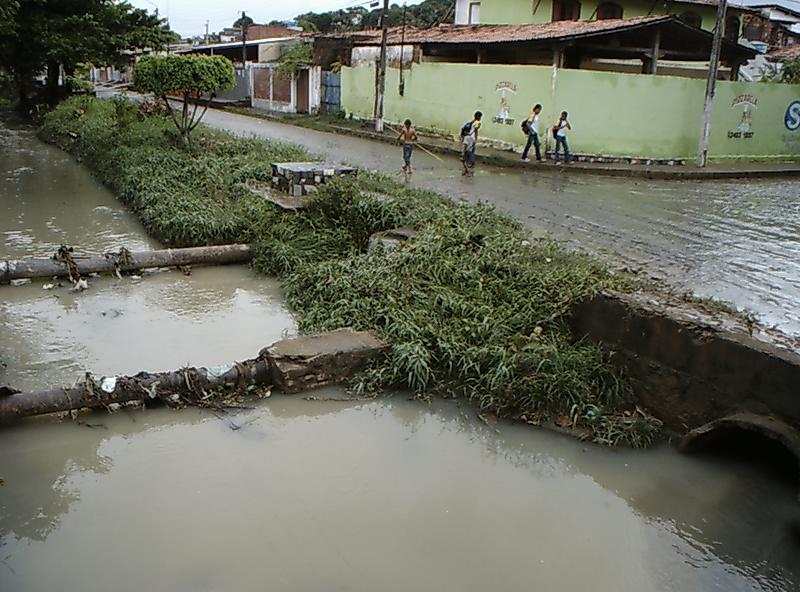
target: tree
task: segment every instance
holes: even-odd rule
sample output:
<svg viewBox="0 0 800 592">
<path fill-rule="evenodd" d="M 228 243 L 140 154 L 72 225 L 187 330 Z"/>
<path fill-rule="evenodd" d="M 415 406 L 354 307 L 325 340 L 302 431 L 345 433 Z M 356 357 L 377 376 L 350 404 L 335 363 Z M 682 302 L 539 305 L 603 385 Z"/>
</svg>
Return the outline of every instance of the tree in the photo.
<svg viewBox="0 0 800 592">
<path fill-rule="evenodd" d="M 113 64 L 120 62 L 120 50 L 136 48 L 160 49 L 176 36 L 164 26 L 164 21 L 140 9 L 134 9 L 129 3 L 112 0 L 14 0 L 9 4 L 5 4 L 9 0 L 1 0 L 4 4 L 0 12 L 0 65 L 13 74 L 20 91 L 20 98 L 26 99 L 33 77 L 43 70 L 47 71 L 49 97 L 52 102 L 57 98 L 59 76 L 61 68 L 70 76 L 80 63 Z"/>
<path fill-rule="evenodd" d="M 775 64 L 771 64 L 762 70 L 762 81 L 767 82 L 773 82 L 795 84 L 800 84 L 800 55 L 794 57 L 785 59 L 781 62 Z"/>
<path fill-rule="evenodd" d="M 233 24 L 233 28 L 241 28 L 244 23 L 245 28 L 254 24 L 254 20 L 249 16 L 245 16 L 237 19 Z"/>
<path fill-rule="evenodd" d="M 216 92 L 234 87 L 235 81 L 234 68 L 229 60 L 221 56 L 211 56 L 193 55 L 185 56 L 169 55 L 167 56 L 146 56 L 137 63 L 134 69 L 134 81 L 138 90 L 151 93 L 164 101 L 185 145 L 190 145 L 190 135 L 200 122 Z M 183 103 L 179 116 L 172 107 L 167 96 L 176 94 L 181 95 Z M 203 110 L 198 114 L 198 107 L 203 102 Z M 195 103 L 190 110 L 190 100 Z"/>
<path fill-rule="evenodd" d="M 370 11 L 360 6 L 345 9 L 320 13 L 309 12 L 297 16 L 294 21 L 306 31 L 329 33 L 380 28 L 381 8 Z M 428 28 L 436 26 L 441 23 L 453 23 L 454 0 L 425 0 L 419 4 L 405 7 L 405 25 L 421 28 Z M 403 7 L 397 4 L 392 4 L 387 15 L 387 25 L 391 27 L 403 25 Z"/>
</svg>

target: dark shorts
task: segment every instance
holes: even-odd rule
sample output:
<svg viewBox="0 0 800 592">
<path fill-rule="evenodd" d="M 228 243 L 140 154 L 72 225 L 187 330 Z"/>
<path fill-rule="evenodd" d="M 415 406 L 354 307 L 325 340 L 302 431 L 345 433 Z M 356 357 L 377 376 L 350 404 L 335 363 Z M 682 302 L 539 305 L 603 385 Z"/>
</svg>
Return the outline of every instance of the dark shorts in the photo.
<svg viewBox="0 0 800 592">
<path fill-rule="evenodd" d="M 464 145 L 463 147 L 461 160 L 466 163 L 470 167 L 475 167 L 475 159 L 476 149 L 475 145 L 469 146 Z"/>
</svg>

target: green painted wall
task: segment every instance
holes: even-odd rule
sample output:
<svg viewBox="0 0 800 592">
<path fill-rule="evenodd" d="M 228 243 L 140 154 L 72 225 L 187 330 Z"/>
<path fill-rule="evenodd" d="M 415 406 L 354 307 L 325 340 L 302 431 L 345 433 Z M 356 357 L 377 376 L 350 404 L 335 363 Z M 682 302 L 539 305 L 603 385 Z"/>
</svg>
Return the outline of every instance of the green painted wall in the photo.
<svg viewBox="0 0 800 592">
<path fill-rule="evenodd" d="M 480 19 L 482 24 L 510 24 L 543 23 L 550 22 L 552 17 L 552 0 L 481 0 L 481 8 Z M 715 7 L 699 5 L 671 4 L 668 9 L 662 4 L 655 7 L 651 0 L 615 0 L 623 9 L 623 19 L 638 16 L 674 14 L 678 15 L 686 11 L 692 11 L 698 14 L 702 19 L 702 28 L 711 31 L 714 27 L 716 12 Z M 580 20 L 588 20 L 596 18 L 595 12 L 598 5 L 602 0 L 581 0 L 581 9 Z"/>
<path fill-rule="evenodd" d="M 756 158 L 766 155 L 784 155 L 800 159 L 800 128 L 790 132 L 785 123 L 787 110 L 792 103 L 797 102 L 796 113 L 800 114 L 800 85 L 794 85 L 736 82 L 720 82 L 717 87 L 712 115 L 712 131 L 709 152 L 712 156 L 734 158 Z"/>
<path fill-rule="evenodd" d="M 554 95 L 551 89 L 552 69 L 544 66 L 514 66 L 438 63 L 421 63 L 406 72 L 405 96 L 398 94 L 398 69 L 388 69 L 385 115 L 389 122 L 399 122 L 409 116 L 417 126 L 455 135 L 476 109 L 485 112 L 482 137 L 502 144 L 520 146 L 524 140 L 519 124 L 537 101 L 544 105 L 542 116 L 543 128 L 555 121 L 561 109 L 569 111 L 573 130 L 569 138 L 573 151 L 580 153 L 661 158 L 690 158 L 695 154 L 702 110 L 705 81 L 669 76 L 653 76 L 579 70 L 559 70 Z M 784 125 L 784 113 L 793 100 L 800 100 L 800 86 L 719 82 L 714 108 L 710 152 L 712 158 L 781 157 L 800 158 L 800 130 L 789 132 Z M 342 105 L 347 112 L 359 118 L 371 118 L 373 108 L 374 66 L 342 69 Z M 736 136 L 745 106 L 741 100 L 734 106 L 734 98 L 752 94 L 748 108 L 750 131 Z M 491 120 L 500 115 L 502 95 L 504 91 L 509 123 Z"/>
</svg>

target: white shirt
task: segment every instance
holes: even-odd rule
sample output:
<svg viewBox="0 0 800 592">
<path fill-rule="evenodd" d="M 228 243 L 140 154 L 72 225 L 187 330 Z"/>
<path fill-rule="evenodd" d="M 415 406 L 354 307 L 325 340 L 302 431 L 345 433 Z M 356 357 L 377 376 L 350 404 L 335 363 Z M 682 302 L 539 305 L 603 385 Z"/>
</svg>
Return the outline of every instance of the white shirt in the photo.
<svg viewBox="0 0 800 592">
<path fill-rule="evenodd" d="M 560 137 L 566 137 L 567 121 L 568 120 L 560 120 L 559 123 L 559 128 L 557 131 L 556 135 Z"/>
<path fill-rule="evenodd" d="M 537 113 L 530 122 L 529 127 L 530 133 L 534 134 L 534 133 L 538 135 L 539 131 L 539 116 Z"/>
</svg>

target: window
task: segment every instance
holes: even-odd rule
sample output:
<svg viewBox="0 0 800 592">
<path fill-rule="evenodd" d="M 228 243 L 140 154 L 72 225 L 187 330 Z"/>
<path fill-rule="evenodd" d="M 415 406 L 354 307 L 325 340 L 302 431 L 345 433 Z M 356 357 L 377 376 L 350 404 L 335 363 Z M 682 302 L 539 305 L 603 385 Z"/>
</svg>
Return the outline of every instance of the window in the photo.
<svg viewBox="0 0 800 592">
<path fill-rule="evenodd" d="M 480 2 L 470 2 L 469 7 L 469 11 L 468 24 L 479 24 L 480 20 Z"/>
<path fill-rule="evenodd" d="M 701 28 L 702 20 L 700 16 L 696 13 L 689 11 L 682 13 L 679 17 L 679 19 L 686 24 L 697 28 Z"/>
<path fill-rule="evenodd" d="M 554 0 L 553 5 L 553 10 L 552 21 L 579 20 L 581 9 L 581 3 L 577 0 Z"/>
<path fill-rule="evenodd" d="M 734 43 L 737 43 L 739 38 L 740 32 L 740 23 L 739 19 L 735 16 L 728 16 L 725 23 L 724 35 L 725 39 Z"/>
<path fill-rule="evenodd" d="M 602 2 L 597 9 L 597 20 L 615 19 L 619 19 L 623 18 L 623 10 L 621 6 L 613 2 Z"/>
</svg>

